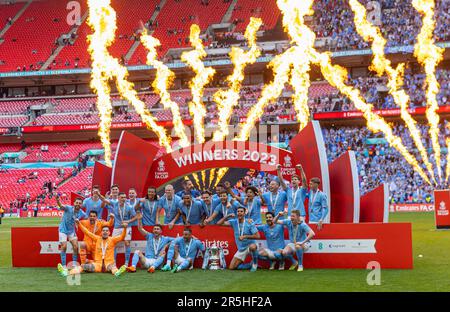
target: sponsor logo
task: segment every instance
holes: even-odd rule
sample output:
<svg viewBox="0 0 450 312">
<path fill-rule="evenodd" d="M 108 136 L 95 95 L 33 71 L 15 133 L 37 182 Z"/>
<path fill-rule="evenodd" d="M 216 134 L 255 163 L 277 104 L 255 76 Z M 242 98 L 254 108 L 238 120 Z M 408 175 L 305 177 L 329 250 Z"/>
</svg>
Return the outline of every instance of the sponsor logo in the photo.
<svg viewBox="0 0 450 312">
<path fill-rule="evenodd" d="M 292 158 L 288 155 L 287 154 L 284 158 L 284 166 L 287 167 L 292 167 Z"/>
<path fill-rule="evenodd" d="M 441 201 L 439 205 L 439 210 L 438 208 L 437 215 L 440 216 L 447 216 L 449 215 L 449 211 L 446 207 L 446 205 L 444 201 Z"/>
<path fill-rule="evenodd" d="M 155 174 L 155 178 L 158 179 L 164 179 L 168 178 L 169 175 L 167 171 L 166 172 L 165 162 L 161 159 L 158 163 L 157 173 L 156 171 Z"/>
</svg>

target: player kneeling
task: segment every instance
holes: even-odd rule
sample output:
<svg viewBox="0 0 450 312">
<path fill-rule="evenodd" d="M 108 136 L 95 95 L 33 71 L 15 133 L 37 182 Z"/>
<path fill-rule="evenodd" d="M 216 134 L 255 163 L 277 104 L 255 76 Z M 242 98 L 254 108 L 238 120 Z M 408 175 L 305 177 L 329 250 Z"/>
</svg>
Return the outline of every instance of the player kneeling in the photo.
<svg viewBox="0 0 450 312">
<path fill-rule="evenodd" d="M 243 207 L 237 207 L 237 218 L 235 218 L 234 214 L 229 214 L 221 219 L 217 224 L 220 225 L 224 224 L 232 227 L 234 234 L 235 242 L 238 250 L 234 256 L 229 267 L 230 270 L 239 269 L 250 269 L 251 272 L 256 272 L 258 265 L 258 252 L 256 242 L 255 240 L 260 238 L 260 235 L 255 225 L 246 218 L 246 209 Z M 244 263 L 245 260 L 250 253 L 252 257 L 252 263 Z"/>
<path fill-rule="evenodd" d="M 297 272 L 303 271 L 303 253 L 310 248 L 310 241 L 315 235 L 314 231 L 301 219 L 299 210 L 292 210 L 289 221 L 287 219 L 278 221 L 278 218 L 284 215 L 284 212 L 279 212 L 274 221 L 276 223 L 281 224 L 288 228 L 290 243 L 288 243 L 282 252 L 283 256 L 287 258 L 295 252 L 297 256 L 298 262 L 292 264 L 289 270 L 294 270 L 298 266 Z"/>
<path fill-rule="evenodd" d="M 199 251 L 205 252 L 205 247 L 201 241 L 197 239 L 192 236 L 192 230 L 187 227 L 183 230 L 183 237 L 175 238 L 170 245 L 167 257 L 167 262 L 162 271 L 170 271 L 174 273 L 180 272 L 181 270 L 192 269 L 193 267 L 194 261 Z M 174 259 L 175 266 L 171 269 L 171 263 Z"/>
<path fill-rule="evenodd" d="M 126 231 L 124 230 L 120 236 L 115 236 L 111 237 L 109 227 L 105 226 L 103 227 L 101 237 L 92 233 L 76 219 L 76 222 L 80 229 L 95 242 L 95 246 L 93 258 L 94 258 L 93 262 L 82 265 L 69 271 L 70 272 L 65 271 L 63 275 L 67 276 L 67 274 L 73 275 L 83 272 L 101 273 L 106 272 L 110 272 L 117 277 L 118 277 L 126 271 L 126 266 L 124 265 L 119 269 L 117 269 L 114 259 L 114 250 L 117 244 L 125 239 Z M 126 228 L 128 224 L 124 223 L 121 227 Z"/>
<path fill-rule="evenodd" d="M 145 230 L 142 225 L 142 213 L 138 212 L 137 214 L 138 222 L 138 229 L 141 234 L 145 237 L 147 243 L 146 248 L 145 255 L 139 250 L 135 250 L 132 260 L 132 265 L 126 269 L 129 272 L 136 272 L 136 267 L 138 262 L 140 263 L 142 268 L 148 269 L 148 273 L 153 273 L 157 269 L 163 264 L 166 253 L 166 248 L 174 239 L 170 237 L 166 237 L 161 235 L 162 231 L 162 227 L 159 225 L 153 225 L 153 233 L 150 233 Z"/>
</svg>

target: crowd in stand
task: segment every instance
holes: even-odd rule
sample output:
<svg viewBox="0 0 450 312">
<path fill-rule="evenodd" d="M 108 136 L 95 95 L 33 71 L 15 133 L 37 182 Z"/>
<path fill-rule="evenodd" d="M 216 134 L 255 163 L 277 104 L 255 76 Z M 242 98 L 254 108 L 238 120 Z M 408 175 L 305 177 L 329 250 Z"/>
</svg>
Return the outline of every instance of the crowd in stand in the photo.
<svg viewBox="0 0 450 312">
<path fill-rule="evenodd" d="M 357 34 L 353 20 L 354 16 L 347 0 L 320 0 L 314 1 L 313 8 L 315 12 L 312 22 L 313 28 L 319 38 L 330 38 L 329 42 L 326 48 L 332 50 L 343 50 L 364 49 L 370 46 Z M 381 24 L 380 26 L 382 33 L 386 39 L 388 47 L 395 46 L 413 45 L 422 25 L 421 16 L 412 5 L 412 1 L 379 0 L 381 11 Z M 450 38 L 450 34 L 446 31 L 450 22 L 450 2 L 446 0 L 437 0 L 435 13 L 436 23 L 436 28 L 434 33 L 436 41 L 448 41 Z M 367 5 L 371 0 L 360 0 L 360 2 Z"/>
</svg>

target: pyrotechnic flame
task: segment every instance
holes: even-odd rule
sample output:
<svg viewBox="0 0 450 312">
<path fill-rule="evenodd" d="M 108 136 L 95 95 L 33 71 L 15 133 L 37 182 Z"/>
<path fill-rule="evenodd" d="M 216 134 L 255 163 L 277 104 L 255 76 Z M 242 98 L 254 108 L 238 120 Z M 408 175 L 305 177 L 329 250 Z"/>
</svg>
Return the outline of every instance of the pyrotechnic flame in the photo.
<svg viewBox="0 0 450 312">
<path fill-rule="evenodd" d="M 245 141 L 249 138 L 251 131 L 255 125 L 255 124 L 264 113 L 264 109 L 267 105 L 267 104 L 276 99 L 280 96 L 284 88 L 285 84 L 289 82 L 289 74 L 291 70 L 291 62 L 285 60 L 295 59 L 295 50 L 292 46 L 282 54 L 278 55 L 269 63 L 269 67 L 273 67 L 274 76 L 274 80 L 262 89 L 261 96 L 257 103 L 251 108 L 247 115 L 246 120 L 243 124 L 240 125 L 240 131 L 235 140 L 240 141 Z"/>
<path fill-rule="evenodd" d="M 285 8 L 288 13 L 283 15 L 283 23 L 286 30 L 288 25 L 294 25 L 299 29 L 294 33 L 290 33 L 292 41 L 294 45 L 283 53 L 277 56 L 270 62 L 269 67 L 273 67 L 274 76 L 274 80 L 263 88 L 261 96 L 256 105 L 253 106 L 249 112 L 246 121 L 240 127 L 240 133 L 234 140 L 243 141 L 248 139 L 251 131 L 255 124 L 264 113 L 265 107 L 272 101 L 276 99 L 281 95 L 286 83 L 290 82 L 294 90 L 293 100 L 295 109 L 297 113 L 297 118 L 300 124 L 299 130 L 303 129 L 307 124 L 310 118 L 308 103 L 308 92 L 310 85 L 310 78 L 309 74 L 310 66 L 310 61 L 309 50 L 314 46 L 315 38 L 315 34 L 307 29 L 304 23 L 304 16 L 314 14 L 307 2 L 299 1 L 300 8 L 288 8 L 289 3 L 279 0 L 278 5 Z M 291 72 L 291 78 L 288 76 Z"/>
<path fill-rule="evenodd" d="M 231 61 L 234 66 L 233 73 L 227 77 L 227 80 L 229 88 L 226 90 L 220 90 L 215 93 L 213 97 L 218 107 L 219 120 L 218 123 L 218 128 L 213 135 L 213 141 L 222 141 L 229 134 L 228 127 L 233 108 L 239 102 L 241 86 L 244 79 L 244 71 L 247 65 L 255 63 L 257 59 L 261 54 L 261 50 L 256 43 L 256 34 L 262 23 L 261 19 L 252 17 L 244 35 L 248 42 L 249 51 L 244 51 L 243 49 L 236 47 L 232 47 L 230 54 Z"/>
<path fill-rule="evenodd" d="M 354 13 L 354 21 L 358 34 L 367 42 L 371 42 L 371 46 L 373 55 L 372 63 L 369 69 L 375 71 L 380 78 L 385 72 L 388 78 L 388 83 L 389 93 L 392 95 L 395 102 L 401 109 L 401 116 L 410 132 L 414 142 L 419 151 L 423 161 L 433 181 L 436 183 L 432 165 L 429 160 L 426 149 L 423 144 L 421 134 L 416 125 L 416 121 L 412 117 L 408 110 L 410 98 L 405 91 L 400 89 L 403 85 L 404 69 L 404 64 L 399 64 L 396 69 L 393 68 L 390 60 L 386 58 L 384 51 L 386 44 L 386 40 L 382 35 L 380 29 L 369 22 L 366 17 L 366 9 L 361 3 L 356 0 L 349 0 L 350 6 Z"/>
<path fill-rule="evenodd" d="M 389 144 L 395 148 L 420 175 L 427 183 L 431 184 L 427 176 L 416 160 L 413 155 L 411 155 L 398 136 L 394 135 L 392 128 L 383 119 L 373 112 L 373 106 L 366 103 L 360 94 L 359 90 L 347 85 L 345 82 L 347 78 L 347 69 L 337 65 L 332 65 L 331 58 L 329 53 L 319 53 L 312 46 L 309 50 L 310 58 L 312 62 L 320 66 L 322 73 L 327 81 L 333 86 L 340 90 L 340 92 L 350 98 L 354 103 L 356 108 L 363 112 L 363 114 L 367 121 L 367 128 L 375 133 L 380 132 L 384 133 L 385 137 Z M 283 14 L 288 17 L 283 19 L 284 25 L 291 38 L 297 38 L 313 36 L 313 34 L 307 35 L 299 32 L 313 32 L 307 27 L 302 27 L 300 17 L 310 13 L 313 0 L 306 0 L 302 1 L 292 0 L 278 0 L 278 5 Z M 302 42 L 297 41 L 298 45 Z"/>
<path fill-rule="evenodd" d="M 414 56 L 418 59 L 419 63 L 424 66 L 426 76 L 425 83 L 427 88 L 426 92 L 427 104 L 426 116 L 429 124 L 429 131 L 435 156 L 439 179 L 442 181 L 441 156 L 441 150 L 439 142 L 439 129 L 438 127 L 440 118 L 437 113 L 438 105 L 436 97 L 439 92 L 439 84 L 436 78 L 435 73 L 437 65 L 442 61 L 444 50 L 435 45 L 433 34 L 435 27 L 434 14 L 435 4 L 434 0 L 413 0 L 412 4 L 417 11 L 423 15 L 422 20 L 422 28 L 417 38 L 417 42 L 415 46 Z"/>
<path fill-rule="evenodd" d="M 91 86 L 98 96 L 97 103 L 100 118 L 99 133 L 100 138 L 105 151 L 105 161 L 108 166 L 111 166 L 111 155 L 110 134 L 112 105 L 110 95 L 110 91 L 109 82 L 115 78 L 117 87 L 121 96 L 130 102 L 150 130 L 152 130 L 158 135 L 160 145 L 165 147 L 169 153 L 171 151 L 170 140 L 164 128 L 157 125 L 155 119 L 146 108 L 145 104 L 138 97 L 136 92 L 133 88 L 133 84 L 127 81 L 128 72 L 126 68 L 110 55 L 107 49 L 114 41 L 115 37 L 116 23 L 116 14 L 114 10 L 110 5 L 110 0 L 88 0 L 89 12 L 88 25 L 92 28 L 93 34 L 88 36 L 89 42 L 89 48 L 88 50 L 91 55 L 92 63 Z"/>
<path fill-rule="evenodd" d="M 156 48 L 160 45 L 160 41 L 152 36 L 147 34 L 146 30 L 141 36 L 141 42 L 148 51 L 147 58 L 147 64 L 154 67 L 156 70 L 156 76 L 152 86 L 154 89 L 155 93 L 159 95 L 163 104 L 165 109 L 170 109 L 172 113 L 174 129 L 176 134 L 179 138 L 181 147 L 186 147 L 190 145 L 190 141 L 186 134 L 183 123 L 178 104 L 172 100 L 168 90 L 174 79 L 175 75 L 165 64 L 157 59 L 158 57 Z"/>
<path fill-rule="evenodd" d="M 229 168 L 221 168 L 217 170 L 216 178 L 214 183 L 213 188 L 214 188 L 218 185 L 221 180 L 229 170 Z"/>
<path fill-rule="evenodd" d="M 203 188 L 206 189 L 207 189 L 206 182 L 206 170 L 203 170 L 201 173 Z"/>
<path fill-rule="evenodd" d="M 193 172 L 192 176 L 194 179 L 194 181 L 191 180 L 197 189 L 201 189 L 200 184 L 199 177 L 197 176 L 199 176 L 198 172 L 194 173 Z"/>
<path fill-rule="evenodd" d="M 299 132 L 309 123 L 310 115 L 308 104 L 308 93 L 310 85 L 310 78 L 309 74 L 310 68 L 310 59 L 309 50 L 313 48 L 316 37 L 313 31 L 308 31 L 308 27 L 305 25 L 304 16 L 313 15 L 312 4 L 307 1 L 298 1 L 297 6 L 290 9 L 285 6 L 290 4 L 285 1 L 278 1 L 279 8 L 284 7 L 286 14 L 283 15 L 283 21 L 284 29 L 288 32 L 291 37 L 292 41 L 295 45 L 295 57 L 290 57 L 290 54 L 286 54 L 284 62 L 292 62 L 293 66 L 290 83 L 294 90 L 293 101 L 294 99 L 294 107 L 297 113 L 297 118 L 300 124 Z M 291 32 L 287 31 L 289 24 L 296 28 L 296 32 Z"/>
<path fill-rule="evenodd" d="M 197 75 L 190 81 L 190 86 L 193 98 L 189 105 L 189 110 L 193 120 L 194 128 L 194 132 L 197 142 L 202 145 L 205 141 L 204 119 L 206 115 L 206 109 L 202 101 L 205 87 L 212 79 L 216 71 L 211 67 L 205 67 L 202 60 L 207 54 L 199 37 L 200 33 L 200 29 L 198 25 L 192 24 L 190 32 L 190 41 L 194 50 L 182 53 L 181 60 L 189 65 Z"/>
</svg>

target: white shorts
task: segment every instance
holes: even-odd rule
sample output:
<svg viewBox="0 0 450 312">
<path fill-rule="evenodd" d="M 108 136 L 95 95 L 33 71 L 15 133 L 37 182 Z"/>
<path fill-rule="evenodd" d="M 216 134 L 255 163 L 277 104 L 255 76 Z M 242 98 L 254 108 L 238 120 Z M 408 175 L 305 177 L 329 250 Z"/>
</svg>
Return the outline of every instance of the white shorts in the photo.
<svg viewBox="0 0 450 312">
<path fill-rule="evenodd" d="M 76 233 L 75 232 L 68 235 L 64 233 L 60 232 L 59 233 L 59 242 L 67 242 L 67 240 L 71 241 L 75 239 L 77 239 Z"/>
<path fill-rule="evenodd" d="M 179 255 L 178 256 L 175 260 L 176 261 L 174 261 L 176 265 L 181 265 L 181 262 L 182 264 L 185 260 L 189 260 L 185 258 L 184 258 Z M 189 270 L 193 269 L 193 263 L 192 263 L 189 269 Z"/>
<path fill-rule="evenodd" d="M 311 247 L 311 243 L 309 241 L 303 244 L 304 248 L 304 251 L 306 251 Z M 293 251 L 297 250 L 295 249 L 295 245 L 294 243 L 290 243 L 286 245 L 286 247 L 290 247 Z"/>
<path fill-rule="evenodd" d="M 126 230 L 126 235 L 124 240 L 127 241 L 131 241 L 131 237 L 132 229 L 131 227 L 127 227 Z M 124 229 L 125 228 L 114 228 L 113 231 L 112 236 L 120 236 L 122 233 Z"/>
<path fill-rule="evenodd" d="M 145 258 L 145 262 L 143 265 L 141 262 L 142 267 L 146 269 L 151 268 L 149 267 L 154 266 L 154 262 L 155 263 L 157 259 L 153 259 Z"/>
<path fill-rule="evenodd" d="M 238 259 L 242 261 L 245 261 L 246 257 L 249 255 L 250 251 L 249 247 L 247 247 L 244 251 L 240 251 L 238 250 L 233 257 Z"/>
<path fill-rule="evenodd" d="M 271 260 L 275 260 L 276 258 L 274 252 L 274 251 L 271 250 L 267 248 L 264 248 L 264 249 L 267 254 L 269 259 Z"/>
</svg>

